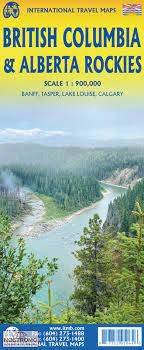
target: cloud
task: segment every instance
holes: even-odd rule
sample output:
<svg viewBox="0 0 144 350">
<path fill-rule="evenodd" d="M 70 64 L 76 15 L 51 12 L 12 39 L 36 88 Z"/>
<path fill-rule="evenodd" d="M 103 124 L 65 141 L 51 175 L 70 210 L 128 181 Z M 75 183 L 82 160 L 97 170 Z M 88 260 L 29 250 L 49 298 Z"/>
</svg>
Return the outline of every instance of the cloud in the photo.
<svg viewBox="0 0 144 350">
<path fill-rule="evenodd" d="M 67 136 L 71 135 L 71 133 L 60 130 L 45 130 L 37 128 L 29 129 L 18 129 L 10 128 L 6 128 L 4 129 L 0 129 L 0 142 L 4 142 L 21 141 L 31 141 L 38 141 L 39 139 L 43 139 L 55 137 L 60 137 Z"/>
</svg>

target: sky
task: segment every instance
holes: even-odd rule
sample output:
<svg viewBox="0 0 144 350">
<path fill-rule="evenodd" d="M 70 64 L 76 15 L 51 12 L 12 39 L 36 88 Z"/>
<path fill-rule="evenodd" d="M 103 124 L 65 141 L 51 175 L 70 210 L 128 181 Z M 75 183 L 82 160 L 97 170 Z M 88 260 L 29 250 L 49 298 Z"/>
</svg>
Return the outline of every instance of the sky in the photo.
<svg viewBox="0 0 144 350">
<path fill-rule="evenodd" d="M 105 103 L 95 101 L 91 99 L 83 103 L 84 99 L 79 99 L 78 103 L 72 103 L 72 99 L 67 103 L 63 100 L 60 104 L 54 100 L 52 101 L 47 100 L 46 102 L 38 101 L 32 103 L 28 100 L 24 104 L 24 100 L 20 103 L 15 104 L 14 102 L 6 104 L 1 100 L 0 127 L 0 142 L 33 142 L 51 144 L 55 146 L 62 145 L 93 145 L 98 141 L 134 139 L 143 138 L 144 123 L 143 110 L 143 104 L 133 103 L 128 105 L 121 103 L 120 99 L 110 101 L 110 97 Z"/>
</svg>

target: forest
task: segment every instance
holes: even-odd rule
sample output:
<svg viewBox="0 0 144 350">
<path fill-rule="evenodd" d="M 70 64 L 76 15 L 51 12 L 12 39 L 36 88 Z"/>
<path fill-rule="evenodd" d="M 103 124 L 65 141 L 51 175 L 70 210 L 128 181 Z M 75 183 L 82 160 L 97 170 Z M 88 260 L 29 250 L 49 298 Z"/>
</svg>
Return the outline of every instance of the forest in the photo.
<svg viewBox="0 0 144 350">
<path fill-rule="evenodd" d="M 26 214 L 30 209 L 28 203 L 27 203 L 25 198 L 24 191 L 21 190 L 19 181 L 9 170 L 5 171 L 1 169 L 0 172 L 0 209 L 11 217 L 11 218 L 16 219 L 23 214 Z"/>
<path fill-rule="evenodd" d="M 0 248 L 0 271 L 1 275 L 0 288 L 1 297 L 0 318 L 0 323 L 130 323 L 144 323 L 144 229 L 144 168 L 143 149 L 130 148 L 118 149 L 105 149 L 49 148 L 45 146 L 33 145 L 10 145 L 0 145 L 0 195 L 0 233 L 1 237 Z M 120 171 L 127 168 L 135 169 L 130 178 L 130 182 L 136 180 L 134 186 L 129 187 L 125 194 L 120 196 L 110 203 L 106 220 L 103 225 L 100 217 L 96 214 L 89 220 L 89 224 L 83 230 L 83 234 L 78 237 L 74 254 L 76 265 L 73 272 L 72 279 L 74 288 L 69 300 L 64 302 L 58 299 L 54 306 L 51 299 L 53 286 L 51 282 L 59 266 L 58 257 L 37 259 L 33 253 L 27 254 L 25 240 L 21 237 L 17 237 L 14 246 L 12 242 L 12 221 L 29 209 L 25 200 L 24 189 L 28 187 L 32 192 L 52 198 L 62 210 L 68 210 L 72 212 L 89 205 L 102 197 L 102 186 L 99 181 L 106 180 L 116 171 Z M 47 302 L 34 303 L 34 297 L 44 284 L 47 284 L 48 296 Z M 56 311 L 58 305 L 61 311 L 58 315 Z"/>
<path fill-rule="evenodd" d="M 101 187 L 99 183 L 94 176 L 83 175 L 75 175 L 72 173 L 65 172 L 61 170 L 57 171 L 52 170 L 50 171 L 43 167 L 39 168 L 35 166 L 27 166 L 17 165 L 15 166 L 8 166 L 8 168 L 4 167 L 1 170 L 1 172 L 12 174 L 19 182 L 22 188 L 25 186 L 29 187 L 32 191 L 41 194 L 51 197 L 55 200 L 59 207 L 64 210 L 75 211 L 79 209 L 89 205 L 102 197 L 101 191 Z M 18 190 L 17 188 L 12 192 L 5 189 L 4 193 L 8 192 L 9 198 L 11 195 L 11 201 L 14 205 L 13 193 L 17 200 L 17 206 L 19 202 L 18 197 Z M 3 204 L 1 208 L 4 208 Z"/>
<path fill-rule="evenodd" d="M 144 209 L 144 179 L 139 182 L 132 188 L 129 188 L 127 192 L 123 195 L 114 199 L 114 201 L 109 204 L 108 212 L 107 217 L 105 224 L 105 226 L 113 226 L 118 230 L 121 232 L 125 232 L 128 234 L 130 228 L 132 223 L 136 220 L 134 217 L 133 212 L 136 200 L 137 201 L 138 201 L 143 209 Z"/>
<path fill-rule="evenodd" d="M 105 179 L 109 177 L 115 170 L 120 169 L 131 168 L 136 167 L 136 172 L 135 176 L 138 178 L 142 178 L 144 175 L 144 159 L 143 155 L 144 149 L 139 147 L 131 148 L 88 148 L 90 149 L 82 148 L 69 147 L 59 148 L 53 148 L 45 146 L 33 144 L 25 144 L 21 143 L 19 144 L 0 144 L 0 165 L 28 165 L 32 166 L 34 165 L 42 167 L 42 168 L 58 170 L 66 170 L 73 173 L 77 175 L 87 175 L 91 174 L 95 176 L 99 180 Z"/>
<path fill-rule="evenodd" d="M 68 147 L 64 148 L 50 148 L 45 146 L 32 144 L 0 144 L 0 172 L 3 173 L 3 171 L 10 172 L 15 177 L 16 181 L 22 187 L 28 186 L 34 192 L 51 197 L 59 208 L 69 213 L 87 206 L 95 202 L 102 197 L 102 188 L 98 180 L 106 180 L 116 172 L 118 173 L 125 169 L 129 169 L 128 183 L 136 181 L 144 176 L 144 169 L 143 148 L 125 148 L 97 149 L 72 148 Z M 1 192 L 1 197 L 0 202 L 1 208 L 5 209 L 7 213 L 14 217 L 21 214 L 23 211 L 27 210 L 25 201 L 19 195 L 18 184 L 16 190 L 7 189 Z M 127 218 L 122 216 L 127 214 L 120 213 L 121 218 L 119 223 L 117 206 L 115 212 L 114 218 L 112 220 L 115 203 L 110 205 L 107 220 L 107 224 L 114 224 L 117 228 L 128 229 L 129 227 L 128 222 L 126 227 Z M 121 179 L 119 185 L 123 184 L 123 179 Z M 1 179 L 0 184 L 3 186 Z M 130 209 L 134 207 L 130 205 Z"/>
</svg>

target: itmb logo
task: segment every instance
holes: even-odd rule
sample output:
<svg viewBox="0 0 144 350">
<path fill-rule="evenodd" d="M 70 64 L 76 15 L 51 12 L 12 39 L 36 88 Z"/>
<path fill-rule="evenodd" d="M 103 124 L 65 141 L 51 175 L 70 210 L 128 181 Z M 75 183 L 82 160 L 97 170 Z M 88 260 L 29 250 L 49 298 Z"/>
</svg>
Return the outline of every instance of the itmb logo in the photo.
<svg viewBox="0 0 144 350">
<path fill-rule="evenodd" d="M 3 10 L 3 14 L 5 18 L 10 18 L 12 16 L 14 18 L 18 18 L 20 14 L 20 12 L 19 5 L 15 2 L 8 2 L 5 6 Z"/>
</svg>

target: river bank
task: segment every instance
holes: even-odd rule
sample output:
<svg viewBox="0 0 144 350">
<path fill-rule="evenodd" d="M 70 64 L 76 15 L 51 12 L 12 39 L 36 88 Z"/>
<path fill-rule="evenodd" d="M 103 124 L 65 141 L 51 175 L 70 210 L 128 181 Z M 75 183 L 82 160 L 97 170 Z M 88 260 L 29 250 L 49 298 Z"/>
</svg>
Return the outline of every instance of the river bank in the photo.
<svg viewBox="0 0 144 350">
<path fill-rule="evenodd" d="M 18 235 L 25 237 L 34 237 L 39 236 L 54 229 L 56 229 L 69 222 L 75 217 L 80 215 L 86 211 L 90 210 L 97 207 L 98 203 L 102 200 L 103 197 L 108 195 L 110 190 L 106 189 L 102 192 L 102 198 L 88 206 L 83 208 L 63 217 L 54 219 L 46 220 L 45 217 L 45 207 L 44 203 L 40 197 L 33 193 L 29 192 L 28 195 L 28 202 L 31 207 L 31 210 L 29 214 L 25 216 L 19 221 L 13 224 L 12 227 L 12 231 L 16 233 Z"/>
<path fill-rule="evenodd" d="M 107 185 L 112 186 L 117 188 L 128 189 L 129 185 L 125 186 L 124 185 L 120 185 L 113 183 L 108 182 L 110 181 L 104 181 L 103 180 L 99 181 L 99 182 L 105 185 Z"/>
</svg>

